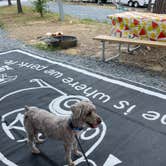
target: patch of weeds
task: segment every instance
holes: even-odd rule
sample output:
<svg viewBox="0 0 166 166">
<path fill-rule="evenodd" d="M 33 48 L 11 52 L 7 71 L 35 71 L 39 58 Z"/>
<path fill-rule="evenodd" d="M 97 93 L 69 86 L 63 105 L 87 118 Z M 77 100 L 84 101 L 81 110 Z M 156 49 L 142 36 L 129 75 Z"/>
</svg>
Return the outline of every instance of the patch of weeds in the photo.
<svg viewBox="0 0 166 166">
<path fill-rule="evenodd" d="M 110 25 L 110 22 L 106 20 L 102 21 L 103 24 L 107 24 Z"/>
<path fill-rule="evenodd" d="M 36 0 L 32 2 L 32 3 L 34 7 L 35 11 L 39 13 L 41 17 L 44 17 L 44 14 L 46 11 L 47 4 L 46 6 L 47 0 Z"/>
<path fill-rule="evenodd" d="M 37 43 L 33 45 L 35 47 L 41 50 L 50 51 L 54 51 L 61 50 L 61 48 L 59 47 L 50 46 L 43 42 L 39 42 L 41 43 Z"/>
<path fill-rule="evenodd" d="M 0 28 L 3 29 L 4 27 L 4 25 L 1 21 L 0 23 Z"/>
<path fill-rule="evenodd" d="M 84 24 L 88 24 L 97 23 L 97 21 L 92 19 L 86 18 L 85 19 L 81 19 L 80 22 Z"/>
<path fill-rule="evenodd" d="M 57 22 L 58 18 L 58 15 L 50 12 L 45 13 L 44 17 L 42 18 L 36 13 L 32 7 L 29 7 L 23 6 L 23 10 L 24 12 L 23 14 L 19 14 L 17 13 L 17 9 L 16 5 L 14 5 L 10 7 L 0 7 L 0 22 L 2 22 L 6 28 L 6 26 L 20 26 L 25 25 L 30 23 L 41 22 Z"/>
</svg>

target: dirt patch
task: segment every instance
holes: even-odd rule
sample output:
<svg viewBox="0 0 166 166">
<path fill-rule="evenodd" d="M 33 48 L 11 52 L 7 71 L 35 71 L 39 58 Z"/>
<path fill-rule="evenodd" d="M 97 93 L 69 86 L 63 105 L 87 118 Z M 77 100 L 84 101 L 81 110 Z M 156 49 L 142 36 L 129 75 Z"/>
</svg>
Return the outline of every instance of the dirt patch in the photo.
<svg viewBox="0 0 166 166">
<path fill-rule="evenodd" d="M 139 66 L 145 69 L 152 70 L 154 71 L 161 72 L 165 75 L 166 75 L 166 49 L 160 48 L 150 48 L 150 50 L 146 47 L 141 47 L 140 49 L 130 54 L 124 53 L 119 59 L 120 62 L 127 64 Z"/>
<path fill-rule="evenodd" d="M 25 26 L 17 27 L 19 26 L 8 27 L 9 36 L 12 38 L 15 38 L 23 41 L 28 44 L 34 44 L 38 42 L 37 38 L 44 35 L 48 32 L 54 33 L 58 31 L 63 32 L 65 36 L 66 35 L 69 35 L 76 36 L 78 40 L 78 46 L 75 48 L 73 48 L 65 50 L 60 50 L 63 52 L 69 54 L 88 56 L 94 56 L 99 50 L 98 51 L 99 45 L 100 44 L 92 39 L 92 38 L 97 35 L 102 34 L 109 34 L 109 30 L 110 26 L 106 24 L 79 24 L 68 22 L 68 24 L 59 22 L 53 23 L 45 23 L 40 21 L 40 23 L 38 22 L 28 23 L 27 22 Z"/>
</svg>

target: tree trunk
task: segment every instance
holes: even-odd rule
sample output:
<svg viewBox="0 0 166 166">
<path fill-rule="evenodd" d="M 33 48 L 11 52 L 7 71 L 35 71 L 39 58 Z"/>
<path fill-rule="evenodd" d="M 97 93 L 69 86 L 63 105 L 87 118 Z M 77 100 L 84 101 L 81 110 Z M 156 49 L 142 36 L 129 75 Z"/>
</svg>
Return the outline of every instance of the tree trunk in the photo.
<svg viewBox="0 0 166 166">
<path fill-rule="evenodd" d="M 12 5 L 11 0 L 8 0 L 8 6 L 11 6 Z"/>
<path fill-rule="evenodd" d="M 43 12 L 44 8 L 43 10 L 43 2 L 42 4 L 43 1 L 42 0 L 38 0 L 39 3 L 41 8 L 39 10 L 40 16 L 43 17 L 44 17 Z"/>
<path fill-rule="evenodd" d="M 21 2 L 20 0 L 17 0 L 17 5 L 18 13 L 23 13 Z"/>
<path fill-rule="evenodd" d="M 166 0 L 156 0 L 154 5 L 153 12 L 154 13 L 162 14 L 166 14 Z"/>
</svg>

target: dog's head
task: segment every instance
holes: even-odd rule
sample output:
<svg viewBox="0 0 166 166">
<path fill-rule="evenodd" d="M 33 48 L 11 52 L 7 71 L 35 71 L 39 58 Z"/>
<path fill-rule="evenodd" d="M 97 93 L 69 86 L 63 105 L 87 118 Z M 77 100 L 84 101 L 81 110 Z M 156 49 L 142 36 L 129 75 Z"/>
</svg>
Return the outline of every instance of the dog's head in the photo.
<svg viewBox="0 0 166 166">
<path fill-rule="evenodd" d="M 100 116 L 96 113 L 96 108 L 94 104 L 90 101 L 81 101 L 71 106 L 71 110 L 73 114 L 72 117 L 72 119 L 76 120 L 87 125 L 87 126 L 92 128 L 96 128 L 101 122 L 102 121 Z"/>
</svg>

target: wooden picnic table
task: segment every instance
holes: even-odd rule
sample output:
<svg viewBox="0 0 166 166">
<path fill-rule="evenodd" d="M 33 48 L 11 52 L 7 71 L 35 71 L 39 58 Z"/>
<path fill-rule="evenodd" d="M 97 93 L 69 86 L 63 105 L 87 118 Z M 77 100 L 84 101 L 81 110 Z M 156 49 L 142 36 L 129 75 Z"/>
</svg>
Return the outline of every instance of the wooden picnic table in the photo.
<svg viewBox="0 0 166 166">
<path fill-rule="evenodd" d="M 159 14 L 149 13 L 137 12 L 133 12 L 129 11 L 131 12 L 125 12 L 107 16 L 107 18 L 111 19 L 111 33 L 114 34 L 118 32 L 122 34 L 122 37 L 130 37 L 128 36 L 138 37 L 139 39 L 154 40 L 159 40 L 166 41 L 166 14 Z"/>
</svg>

